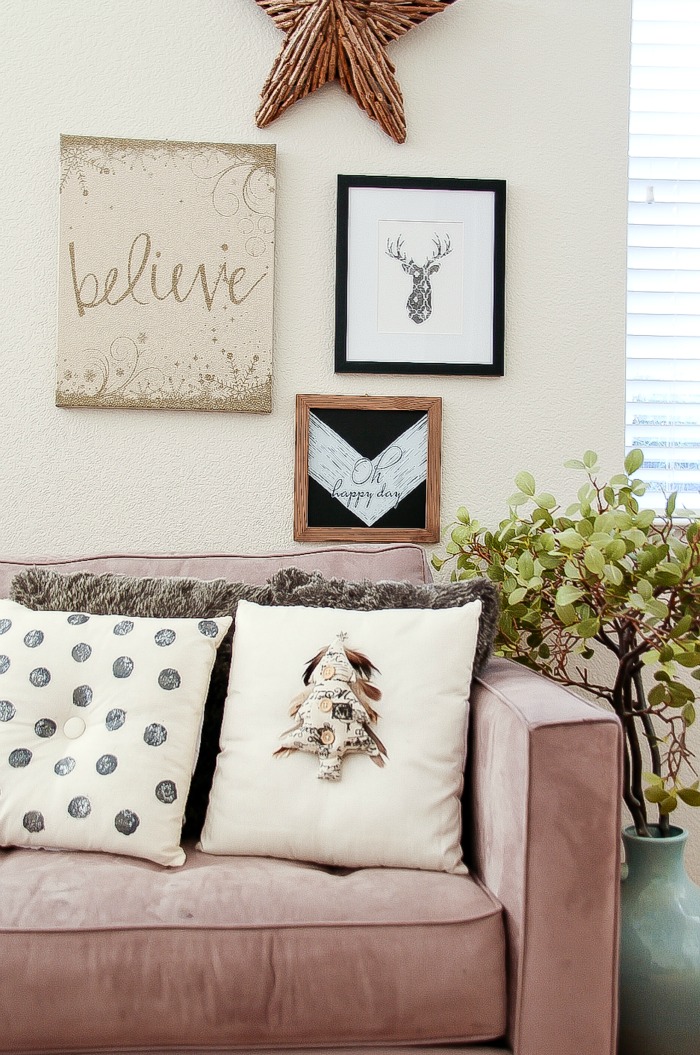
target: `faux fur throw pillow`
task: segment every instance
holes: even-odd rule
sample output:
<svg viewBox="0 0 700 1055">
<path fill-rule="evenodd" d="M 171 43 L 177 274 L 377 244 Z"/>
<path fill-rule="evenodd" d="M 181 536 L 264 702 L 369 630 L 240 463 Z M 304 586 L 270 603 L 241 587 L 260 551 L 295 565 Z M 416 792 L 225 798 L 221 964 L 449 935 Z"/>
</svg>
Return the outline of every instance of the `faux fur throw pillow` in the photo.
<svg viewBox="0 0 700 1055">
<path fill-rule="evenodd" d="M 327 578 L 316 572 L 312 573 L 296 568 L 287 568 L 277 572 L 268 581 L 271 593 L 270 600 L 265 602 L 274 605 L 295 605 L 369 611 L 400 608 L 441 609 L 461 606 L 472 601 L 481 600 L 482 608 L 473 671 L 476 675 L 482 670 L 491 653 L 499 619 L 499 598 L 497 588 L 487 579 L 479 578 L 451 583 L 417 584 L 400 581 L 373 582 L 368 580 L 353 582 L 335 578 Z"/>
<path fill-rule="evenodd" d="M 238 601 L 244 599 L 263 604 L 269 603 L 270 588 L 219 579 L 210 581 L 184 578 L 133 577 L 108 573 L 98 575 L 85 572 L 62 574 L 45 568 L 29 568 L 15 575 L 11 585 L 10 598 L 35 611 L 67 611 L 98 615 L 117 614 L 134 617 L 181 618 L 207 618 L 234 617 Z M 233 631 L 232 626 L 219 648 L 212 674 L 205 708 L 200 751 L 186 805 L 183 838 L 198 838 L 203 825 L 219 747 L 220 731 L 230 669 Z"/>
</svg>

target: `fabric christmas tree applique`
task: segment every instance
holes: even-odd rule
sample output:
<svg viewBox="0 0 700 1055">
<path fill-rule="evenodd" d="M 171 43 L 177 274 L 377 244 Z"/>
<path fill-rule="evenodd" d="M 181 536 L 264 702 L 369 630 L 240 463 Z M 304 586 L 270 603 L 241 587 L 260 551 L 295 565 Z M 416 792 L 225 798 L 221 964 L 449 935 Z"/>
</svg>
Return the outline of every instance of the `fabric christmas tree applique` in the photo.
<svg viewBox="0 0 700 1055">
<path fill-rule="evenodd" d="M 383 767 L 387 754 L 386 749 L 371 727 L 380 718 L 372 705 L 381 698 L 381 691 L 369 681 L 377 669 L 365 655 L 344 647 L 345 633 L 339 633 L 330 646 L 324 646 L 308 664 L 303 676 L 305 689 L 291 701 L 290 714 L 298 719 L 297 724 L 281 735 L 282 746 L 273 753 L 279 757 L 289 756 L 295 749 L 317 754 L 319 758 L 318 778 L 335 781 L 341 779 L 341 765 L 344 755 L 351 752 L 364 753 L 379 767 Z"/>
</svg>

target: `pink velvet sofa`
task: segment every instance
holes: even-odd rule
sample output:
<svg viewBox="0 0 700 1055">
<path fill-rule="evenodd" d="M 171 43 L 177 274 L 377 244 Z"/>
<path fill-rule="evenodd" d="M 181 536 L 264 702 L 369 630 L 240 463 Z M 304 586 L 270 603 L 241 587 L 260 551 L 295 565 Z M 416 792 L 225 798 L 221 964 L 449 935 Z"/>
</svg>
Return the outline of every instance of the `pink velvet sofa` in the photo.
<svg viewBox="0 0 700 1055">
<path fill-rule="evenodd" d="M 139 859 L 98 854 L 7 849 L 0 851 L 0 1052 L 75 1053 L 269 1051 L 279 1049 L 386 1053 L 408 1050 L 525 1055 L 611 1055 L 615 1049 L 619 843 L 620 730 L 614 717 L 523 668 L 495 658 L 474 686 L 471 705 L 471 740 L 464 823 L 469 876 L 395 869 L 337 870 L 281 860 L 208 856 L 189 846 L 186 866 L 172 871 Z M 32 563 L 60 570 L 232 579 L 258 583 L 288 564 L 345 578 L 430 580 L 424 552 L 414 545 L 328 547 L 270 556 L 114 556 L 52 561 L 0 560 L 0 595 L 7 596 L 13 574 Z"/>
</svg>

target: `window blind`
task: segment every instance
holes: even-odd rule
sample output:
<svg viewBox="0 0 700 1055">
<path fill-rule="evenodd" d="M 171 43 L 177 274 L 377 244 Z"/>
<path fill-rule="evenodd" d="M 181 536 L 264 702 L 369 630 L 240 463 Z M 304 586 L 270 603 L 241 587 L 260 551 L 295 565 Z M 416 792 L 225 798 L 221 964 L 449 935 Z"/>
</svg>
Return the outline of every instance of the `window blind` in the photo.
<svg viewBox="0 0 700 1055">
<path fill-rule="evenodd" d="M 629 157 L 626 434 L 626 448 L 640 447 L 646 460 L 638 474 L 648 485 L 645 504 L 661 509 L 669 492 L 678 491 L 678 508 L 700 509 L 700 0 L 633 0 L 631 68 Z"/>
</svg>

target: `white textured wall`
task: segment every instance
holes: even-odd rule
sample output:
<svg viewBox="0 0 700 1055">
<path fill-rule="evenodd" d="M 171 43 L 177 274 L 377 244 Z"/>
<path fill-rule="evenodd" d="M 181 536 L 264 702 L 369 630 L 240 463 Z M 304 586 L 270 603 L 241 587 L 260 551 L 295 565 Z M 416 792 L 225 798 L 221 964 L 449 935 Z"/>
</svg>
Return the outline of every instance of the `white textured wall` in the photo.
<svg viewBox="0 0 700 1055">
<path fill-rule="evenodd" d="M 304 101 L 263 132 L 253 124 L 258 95 L 282 38 L 272 21 L 249 0 L 3 0 L 0 11 L 3 60 L 0 66 L 0 364 L 0 463 L 2 551 L 33 555 L 109 551 L 261 550 L 292 546 L 293 408 L 295 392 L 441 395 L 444 401 L 443 520 L 463 501 L 489 523 L 500 517 L 516 471 L 527 466 L 548 490 L 575 489 L 561 462 L 593 446 L 611 471 L 621 463 L 623 442 L 625 206 L 629 2 L 553 0 L 461 0 L 390 47 L 405 97 L 409 141 L 399 147 L 381 133 L 335 85 Z M 215 415 L 179 412 L 56 410 L 54 396 L 58 138 L 60 132 L 113 137 L 277 143 L 278 201 L 274 412 L 271 416 Z M 337 172 L 507 179 L 508 187 L 506 376 L 502 379 L 333 376 L 335 181 Z M 686 809 L 682 820 L 697 829 L 690 858 L 700 877 L 700 826 Z"/>
<path fill-rule="evenodd" d="M 516 471 L 526 465 L 553 488 L 562 477 L 561 462 L 593 445 L 614 463 L 622 453 L 626 114 L 629 3 L 604 0 L 462 0 L 390 46 L 405 97 L 408 143 L 397 146 L 335 85 L 304 101 L 263 132 L 253 124 L 258 95 L 281 41 L 281 33 L 252 0 L 3 0 L 0 10 L 3 61 L 0 65 L 0 281 L 2 373 L 0 420 L 2 550 L 31 554 L 115 550 L 262 550 L 292 543 L 293 399 L 296 392 L 439 394 L 444 398 L 443 518 L 462 502 L 496 517 Z M 213 415 L 183 412 L 59 410 L 54 407 L 58 138 L 60 133 L 278 144 L 278 202 L 274 408 L 273 416 Z M 335 219 L 335 179 L 337 172 L 501 178 L 509 181 L 506 378 L 498 379 L 333 375 Z"/>
</svg>

